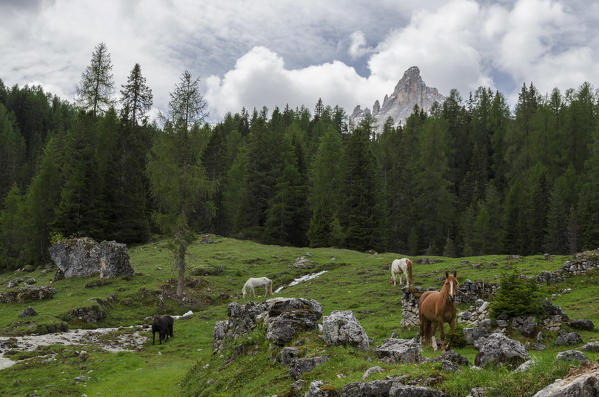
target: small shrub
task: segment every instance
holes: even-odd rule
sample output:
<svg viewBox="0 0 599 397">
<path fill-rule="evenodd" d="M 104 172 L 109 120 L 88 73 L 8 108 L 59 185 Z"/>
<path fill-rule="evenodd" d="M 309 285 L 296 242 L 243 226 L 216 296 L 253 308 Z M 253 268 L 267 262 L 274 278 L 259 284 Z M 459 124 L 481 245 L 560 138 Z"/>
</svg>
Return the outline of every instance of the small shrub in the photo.
<svg viewBox="0 0 599 397">
<path fill-rule="evenodd" d="M 454 330 L 454 337 L 452 341 L 452 348 L 461 348 L 466 346 L 467 342 L 464 335 L 463 329 L 463 325 L 459 323 L 458 324 L 456 320 L 456 324 Z"/>
<path fill-rule="evenodd" d="M 61 233 L 56 231 L 52 231 L 49 235 L 50 245 L 51 246 L 55 244 L 75 237 L 73 235 L 67 236 L 66 236 Z"/>
<path fill-rule="evenodd" d="M 512 272 L 502 277 L 500 281 L 500 287 L 490 305 L 489 310 L 491 318 L 494 319 L 503 312 L 511 317 L 539 314 L 542 310 L 543 304 L 535 279 L 521 279 L 519 269 L 514 267 Z"/>
</svg>

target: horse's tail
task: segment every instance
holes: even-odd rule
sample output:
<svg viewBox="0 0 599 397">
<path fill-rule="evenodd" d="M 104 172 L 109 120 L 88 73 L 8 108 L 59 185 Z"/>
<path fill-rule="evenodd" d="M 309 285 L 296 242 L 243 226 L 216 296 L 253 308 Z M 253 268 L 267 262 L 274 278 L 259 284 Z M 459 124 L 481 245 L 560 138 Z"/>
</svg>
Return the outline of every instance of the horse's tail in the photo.
<svg viewBox="0 0 599 397">
<path fill-rule="evenodd" d="M 412 266 L 412 262 L 410 259 L 406 259 L 406 262 L 408 271 L 409 285 L 413 285 L 413 277 Z"/>
<path fill-rule="evenodd" d="M 274 295 L 272 289 L 272 280 L 268 279 L 268 282 L 270 295 Z"/>
</svg>

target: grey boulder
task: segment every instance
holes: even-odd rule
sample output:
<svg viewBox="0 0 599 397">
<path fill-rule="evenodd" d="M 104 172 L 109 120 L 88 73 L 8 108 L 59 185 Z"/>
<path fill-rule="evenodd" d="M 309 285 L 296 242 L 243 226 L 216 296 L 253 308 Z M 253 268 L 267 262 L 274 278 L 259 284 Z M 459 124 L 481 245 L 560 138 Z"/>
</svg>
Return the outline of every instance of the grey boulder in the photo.
<svg viewBox="0 0 599 397">
<path fill-rule="evenodd" d="M 284 347 L 281 351 L 279 355 L 279 360 L 282 364 L 287 365 L 289 365 L 294 359 L 298 358 L 299 354 L 299 349 L 296 347 Z"/>
<path fill-rule="evenodd" d="M 513 368 L 530 359 L 530 356 L 523 345 L 518 341 L 511 339 L 500 333 L 493 333 L 488 337 L 478 339 L 473 346 L 479 351 L 475 358 L 475 365 L 481 367 L 488 365 L 488 364 L 503 365 Z"/>
<path fill-rule="evenodd" d="M 22 318 L 25 317 L 37 316 L 39 314 L 30 306 L 28 307 L 19 313 L 18 317 Z"/>
<path fill-rule="evenodd" d="M 303 373 L 312 371 L 316 367 L 327 361 L 328 357 L 320 356 L 315 357 L 298 359 L 295 359 L 290 362 L 289 375 L 295 379 L 299 379 L 303 374 Z"/>
<path fill-rule="evenodd" d="M 421 345 L 414 339 L 405 339 L 388 338 L 382 345 L 375 348 L 374 352 L 382 361 L 390 363 L 418 363 L 422 361 L 421 353 L 422 349 Z"/>
<path fill-rule="evenodd" d="M 589 352 L 599 352 L 599 342 L 590 342 L 582 346 L 581 350 Z"/>
<path fill-rule="evenodd" d="M 572 319 L 574 320 L 570 320 L 569 324 L 572 328 L 580 330 L 585 330 L 592 331 L 594 328 L 594 324 L 591 320 L 585 319 Z"/>
<path fill-rule="evenodd" d="M 568 333 L 564 331 L 561 331 L 559 335 L 556 339 L 554 343 L 556 346 L 569 345 L 574 345 L 583 343 L 582 337 L 577 333 L 575 332 Z"/>
<path fill-rule="evenodd" d="M 590 361 L 586 355 L 580 351 L 576 350 L 569 350 L 561 352 L 560 352 L 556 355 L 556 359 L 560 360 L 571 361 L 578 361 L 583 362 Z"/>
<path fill-rule="evenodd" d="M 464 336 L 468 344 L 474 344 L 479 338 L 484 337 L 488 337 L 489 333 L 486 328 L 478 327 L 473 327 L 471 328 L 463 328 L 463 330 Z"/>
<path fill-rule="evenodd" d="M 322 334 L 325 343 L 329 345 L 353 345 L 363 350 L 369 350 L 369 339 L 364 329 L 355 317 L 352 311 L 334 311 L 328 316 L 323 317 Z"/>
<path fill-rule="evenodd" d="M 65 278 L 78 277 L 86 277 L 98 275 L 102 278 L 111 278 L 133 274 L 133 269 L 130 264 L 126 245 L 112 241 L 103 241 L 99 243 L 88 237 L 82 237 L 63 241 L 55 244 L 49 248 L 50 256 L 59 269 L 58 273 L 62 273 Z"/>
</svg>

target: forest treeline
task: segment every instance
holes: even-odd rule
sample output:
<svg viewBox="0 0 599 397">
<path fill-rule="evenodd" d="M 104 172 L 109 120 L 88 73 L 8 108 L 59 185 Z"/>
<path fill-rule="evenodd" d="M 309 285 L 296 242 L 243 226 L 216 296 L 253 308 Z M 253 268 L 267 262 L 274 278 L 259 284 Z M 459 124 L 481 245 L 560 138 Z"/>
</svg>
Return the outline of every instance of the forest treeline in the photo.
<svg viewBox="0 0 599 397">
<path fill-rule="evenodd" d="M 10 87 L 0 84 L 0 269 L 47 262 L 49 244 L 57 238 L 82 235 L 128 243 L 143 243 L 156 233 L 164 232 L 168 213 L 174 214 L 169 227 L 185 242 L 195 233 L 208 232 L 280 245 L 345 247 L 360 250 L 389 250 L 412 255 L 422 254 L 460 256 L 494 253 L 532 254 L 545 252 L 566 253 L 599 246 L 599 99 L 588 82 L 563 93 L 556 89 L 544 96 L 532 85 L 523 85 L 513 113 L 502 94 L 480 87 L 464 100 L 456 90 L 427 114 L 418 109 L 398 128 L 388 119 L 379 135 L 373 118 L 367 117 L 351 127 L 343 108 L 326 106 L 320 99 L 314 109 L 282 107 L 227 114 L 221 122 L 212 126 L 204 122 L 204 103 L 196 84 L 187 71 L 171 95 L 168 114 L 159 126 L 146 118 L 153 99 L 139 65 L 135 65 L 118 98 L 114 96 L 110 59 L 96 49 L 92 63 L 83 75 L 77 103 L 70 103 L 44 91 L 40 86 Z M 185 97 L 184 89 L 193 90 L 198 112 L 189 114 L 177 100 Z M 89 80 L 99 76 L 109 83 L 107 90 L 94 92 Z"/>
</svg>

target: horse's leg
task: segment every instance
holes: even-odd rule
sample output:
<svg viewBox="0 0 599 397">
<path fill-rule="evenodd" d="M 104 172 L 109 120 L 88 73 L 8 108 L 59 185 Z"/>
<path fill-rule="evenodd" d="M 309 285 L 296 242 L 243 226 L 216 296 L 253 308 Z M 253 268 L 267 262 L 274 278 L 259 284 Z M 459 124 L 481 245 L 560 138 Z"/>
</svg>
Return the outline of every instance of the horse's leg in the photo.
<svg viewBox="0 0 599 397">
<path fill-rule="evenodd" d="M 155 343 L 155 331 L 152 331 L 153 337 L 153 346 Z"/>
<path fill-rule="evenodd" d="M 396 276 L 394 272 L 392 270 L 391 272 L 392 278 L 392 283 L 394 287 L 396 284 Z"/>
<path fill-rule="evenodd" d="M 420 330 L 419 334 L 420 338 L 420 342 L 422 346 L 425 346 L 426 342 L 425 341 L 425 321 L 424 317 L 420 312 L 419 314 L 420 326 Z"/>
<path fill-rule="evenodd" d="M 454 315 L 454 317 L 450 323 L 450 335 L 449 342 L 447 346 L 447 350 L 449 350 L 451 349 L 451 345 L 453 341 L 454 335 L 455 323 L 456 319 Z"/>
<path fill-rule="evenodd" d="M 265 298 L 267 297 L 268 293 L 268 284 L 266 284 L 264 285 L 265 291 Z"/>
<path fill-rule="evenodd" d="M 444 353 L 446 350 L 445 341 L 444 328 L 444 324 L 442 319 L 440 319 L 439 322 L 440 333 L 441 343 L 441 348 Z"/>
<path fill-rule="evenodd" d="M 431 341 L 431 345 L 434 351 L 437 351 L 438 349 L 437 342 L 436 344 L 436 339 L 435 335 L 437 326 L 437 322 L 433 321 L 431 321 L 431 328 L 432 332 L 430 333 Z"/>
</svg>

